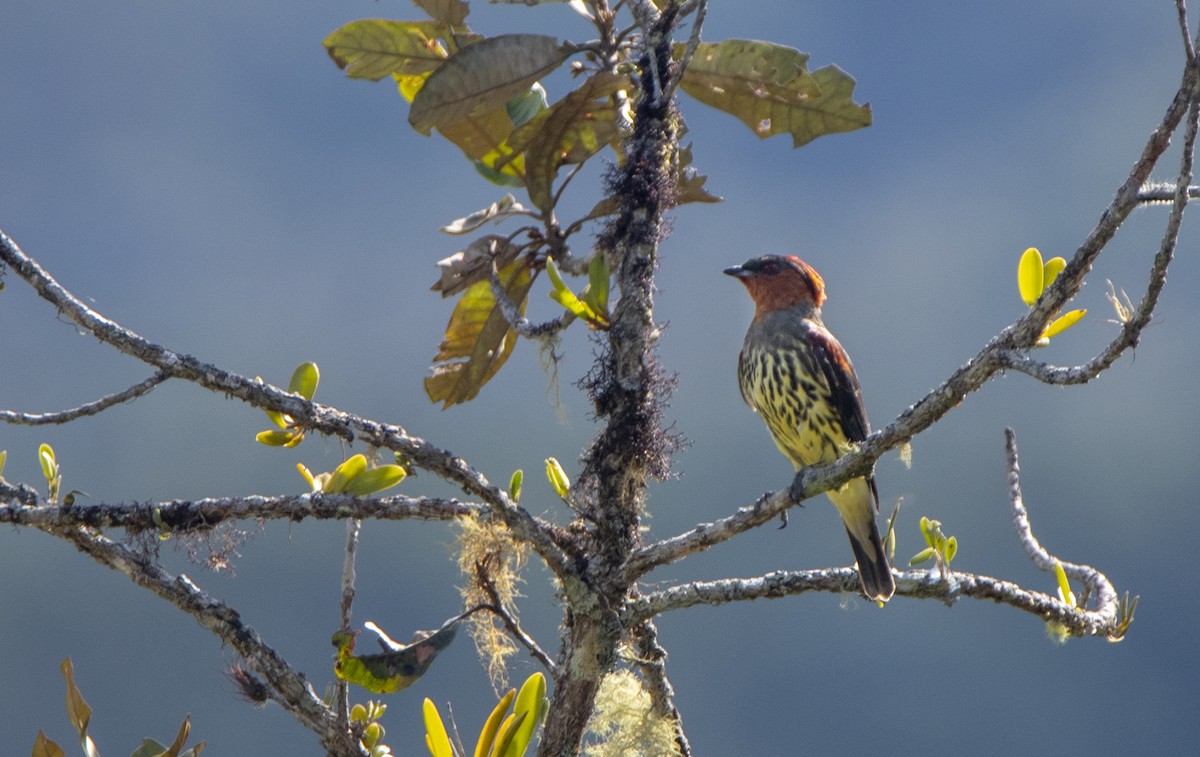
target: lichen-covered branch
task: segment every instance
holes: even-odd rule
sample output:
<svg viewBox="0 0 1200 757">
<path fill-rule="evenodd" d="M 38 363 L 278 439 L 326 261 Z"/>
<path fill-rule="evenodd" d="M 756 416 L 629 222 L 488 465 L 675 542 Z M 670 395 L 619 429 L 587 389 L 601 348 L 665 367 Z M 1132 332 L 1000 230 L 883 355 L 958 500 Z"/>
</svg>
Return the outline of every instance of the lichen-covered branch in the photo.
<svg viewBox="0 0 1200 757">
<path fill-rule="evenodd" d="M 8 500 L 8 504 L 0 504 L 0 523 L 51 529 L 81 526 L 92 528 L 123 528 L 133 534 L 156 531 L 178 535 L 207 531 L 223 523 L 245 520 L 280 520 L 301 521 L 307 519 L 450 520 L 471 515 L 483 516 L 486 511 L 485 505 L 449 499 L 397 495 L 383 497 L 363 498 L 342 494 L 316 494 L 211 498 L 196 500 L 174 500 L 124 504 L 101 504 L 65 506 L 56 504 L 23 504 L 15 495 L 17 488 L 0 482 L 0 501 Z"/>
</svg>

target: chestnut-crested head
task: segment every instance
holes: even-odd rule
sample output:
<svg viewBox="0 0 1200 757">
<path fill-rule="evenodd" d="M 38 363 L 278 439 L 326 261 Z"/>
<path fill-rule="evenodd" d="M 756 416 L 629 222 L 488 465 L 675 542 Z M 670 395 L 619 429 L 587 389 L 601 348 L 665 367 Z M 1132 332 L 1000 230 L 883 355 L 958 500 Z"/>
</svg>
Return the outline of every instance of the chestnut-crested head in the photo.
<svg viewBox="0 0 1200 757">
<path fill-rule="evenodd" d="M 756 305 L 756 317 L 775 311 L 800 306 L 807 306 L 819 310 L 825 299 L 824 282 L 820 275 L 809 265 L 796 256 L 765 255 L 753 258 L 740 265 L 725 269 L 724 273 L 738 279 L 745 285 Z"/>
</svg>

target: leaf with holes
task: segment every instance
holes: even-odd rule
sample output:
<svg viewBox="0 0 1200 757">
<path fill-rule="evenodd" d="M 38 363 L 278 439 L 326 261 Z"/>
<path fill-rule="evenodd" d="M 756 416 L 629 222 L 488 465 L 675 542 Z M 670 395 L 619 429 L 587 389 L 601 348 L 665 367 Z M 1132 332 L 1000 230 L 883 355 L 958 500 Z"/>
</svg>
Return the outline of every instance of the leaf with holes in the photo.
<svg viewBox="0 0 1200 757">
<path fill-rule="evenodd" d="M 447 34 L 446 25 L 435 22 L 410 22 L 375 19 L 352 21 L 331 33 L 323 43 L 332 60 L 350 77 L 376 81 L 390 75 L 413 76 L 431 72 L 446 60 L 447 52 L 437 39 Z"/>
</svg>

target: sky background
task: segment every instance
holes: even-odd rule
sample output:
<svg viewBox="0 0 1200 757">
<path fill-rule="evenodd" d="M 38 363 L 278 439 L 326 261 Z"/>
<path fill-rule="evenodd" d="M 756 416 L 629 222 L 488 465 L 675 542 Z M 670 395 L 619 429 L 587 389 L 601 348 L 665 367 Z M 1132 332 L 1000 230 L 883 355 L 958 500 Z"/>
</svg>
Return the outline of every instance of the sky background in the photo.
<svg viewBox="0 0 1200 757">
<path fill-rule="evenodd" d="M 558 420 L 534 346 L 525 342 L 475 402 L 443 411 L 429 403 L 421 386 L 453 304 L 430 292 L 436 261 L 460 247 L 437 228 L 502 197 L 446 142 L 413 133 L 393 86 L 346 80 L 320 47 L 328 32 L 357 17 L 420 18 L 409 2 L 5 3 L 0 10 L 0 227 L 78 296 L 148 339 L 235 371 L 284 384 L 296 363 L 313 359 L 322 367 L 319 401 L 403 427 L 461 455 L 497 482 L 519 466 L 528 472 L 525 504 L 542 516 L 567 518 L 539 471 L 553 454 L 575 475 L 577 454 L 596 430 L 573 382 L 587 372 L 594 347 L 579 327 L 566 334 L 559 373 L 566 423 Z M 1014 269 L 1026 246 L 1069 257 L 1098 219 L 1176 90 L 1184 59 L 1173 3 L 712 2 L 704 38 L 758 38 L 791 45 L 853 74 L 875 125 L 792 150 L 786 136 L 761 142 L 736 120 L 681 97 L 698 168 L 724 204 L 678 208 L 663 254 L 656 301 L 663 365 L 679 376 L 668 417 L 691 444 L 675 458 L 679 477 L 650 489 L 650 538 L 668 536 L 722 516 L 791 481 L 791 469 L 737 393 L 734 366 L 752 304 L 720 269 L 765 252 L 801 254 L 826 278 L 826 321 L 852 355 L 875 427 L 886 425 L 1022 313 Z M 1137 350 L 1092 384 L 1063 390 L 1017 375 L 998 377 L 914 442 L 911 470 L 889 453 L 876 469 L 885 510 L 903 496 L 898 563 L 920 550 L 919 516 L 939 518 L 961 544 L 954 566 L 1053 592 L 1053 577 L 1034 570 L 1013 536 L 1004 480 L 1003 427 L 1018 433 L 1025 496 L 1037 537 L 1061 558 L 1093 564 L 1142 600 L 1129 638 L 1117 646 L 1094 638 L 1051 644 L 1039 619 L 991 603 L 894 600 L 881 611 L 857 598 L 819 595 L 675 612 L 658 623 L 686 728 L 697 754 L 963 753 L 1097 755 L 1199 752 L 1200 665 L 1194 648 L 1199 415 L 1192 382 L 1200 372 L 1197 231 L 1189 216 L 1157 316 Z M 235 657 L 191 618 L 36 530 L 0 529 L 0 753 L 25 754 L 40 727 L 74 753 L 58 664 L 69 655 L 94 714 L 92 732 L 104 754 L 128 754 L 144 735 L 168 742 L 186 712 L 212 755 L 321 753 L 314 737 L 274 704 L 260 711 L 236 699 L 221 671 Z M 138 401 L 62 428 L 0 428 L 9 481 L 39 482 L 36 445 L 52 442 L 70 488 L 103 502 L 301 491 L 295 462 L 328 471 L 343 458 L 339 443 L 312 438 L 291 452 L 264 448 L 252 436 L 268 426 L 261 412 L 175 381 Z M 321 689 L 330 680 L 344 525 L 271 522 L 252 532 L 231 572 L 215 574 L 166 547 L 167 565 L 240 610 L 244 619 Z M 139 381 L 151 371 L 78 333 L 10 273 L 0 300 L 0 407 L 38 412 L 71 407 Z M 401 639 L 459 611 L 448 525 L 368 522 L 362 538 L 355 622 L 372 619 Z M 648 577 L 647 586 L 847 563 L 850 553 L 833 509 L 821 499 L 793 512 L 789 529 L 764 528 Z M 1105 278 L 1139 299 L 1168 209 L 1137 210 L 1105 252 L 1077 301 L 1090 315 L 1038 356 L 1060 363 L 1085 361 L 1114 336 Z M 451 701 L 462 733 L 475 734 L 495 699 L 469 641 L 461 638 L 414 688 L 388 697 L 388 742 L 398 755 L 422 754 L 420 700 Z M 588 27 L 565 6 L 500 7 L 474 2 L 470 23 L 483 34 L 530 31 L 586 40 Z M 545 570 L 530 566 L 521 618 L 545 647 L 556 648 L 559 615 Z M 587 209 L 599 198 L 598 167 L 572 183 L 568 208 Z M 454 492 L 424 473 L 402 485 L 409 495 Z M 539 284 L 530 315 L 549 319 L 556 311 Z M 1166 181 L 1178 170 L 1174 149 L 1156 175 Z M 512 666 L 517 683 L 536 668 L 523 658 Z"/>
</svg>

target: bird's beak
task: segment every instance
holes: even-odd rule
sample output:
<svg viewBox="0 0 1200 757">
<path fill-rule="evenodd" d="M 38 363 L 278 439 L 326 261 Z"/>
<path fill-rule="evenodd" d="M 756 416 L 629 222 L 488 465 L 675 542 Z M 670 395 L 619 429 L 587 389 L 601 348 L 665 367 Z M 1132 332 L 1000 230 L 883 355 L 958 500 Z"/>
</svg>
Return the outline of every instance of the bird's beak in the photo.
<svg viewBox="0 0 1200 757">
<path fill-rule="evenodd" d="M 740 265 L 736 265 L 725 269 L 723 272 L 727 275 L 732 276 L 736 278 L 743 279 L 751 275 L 750 272 L 745 269 Z"/>
</svg>

